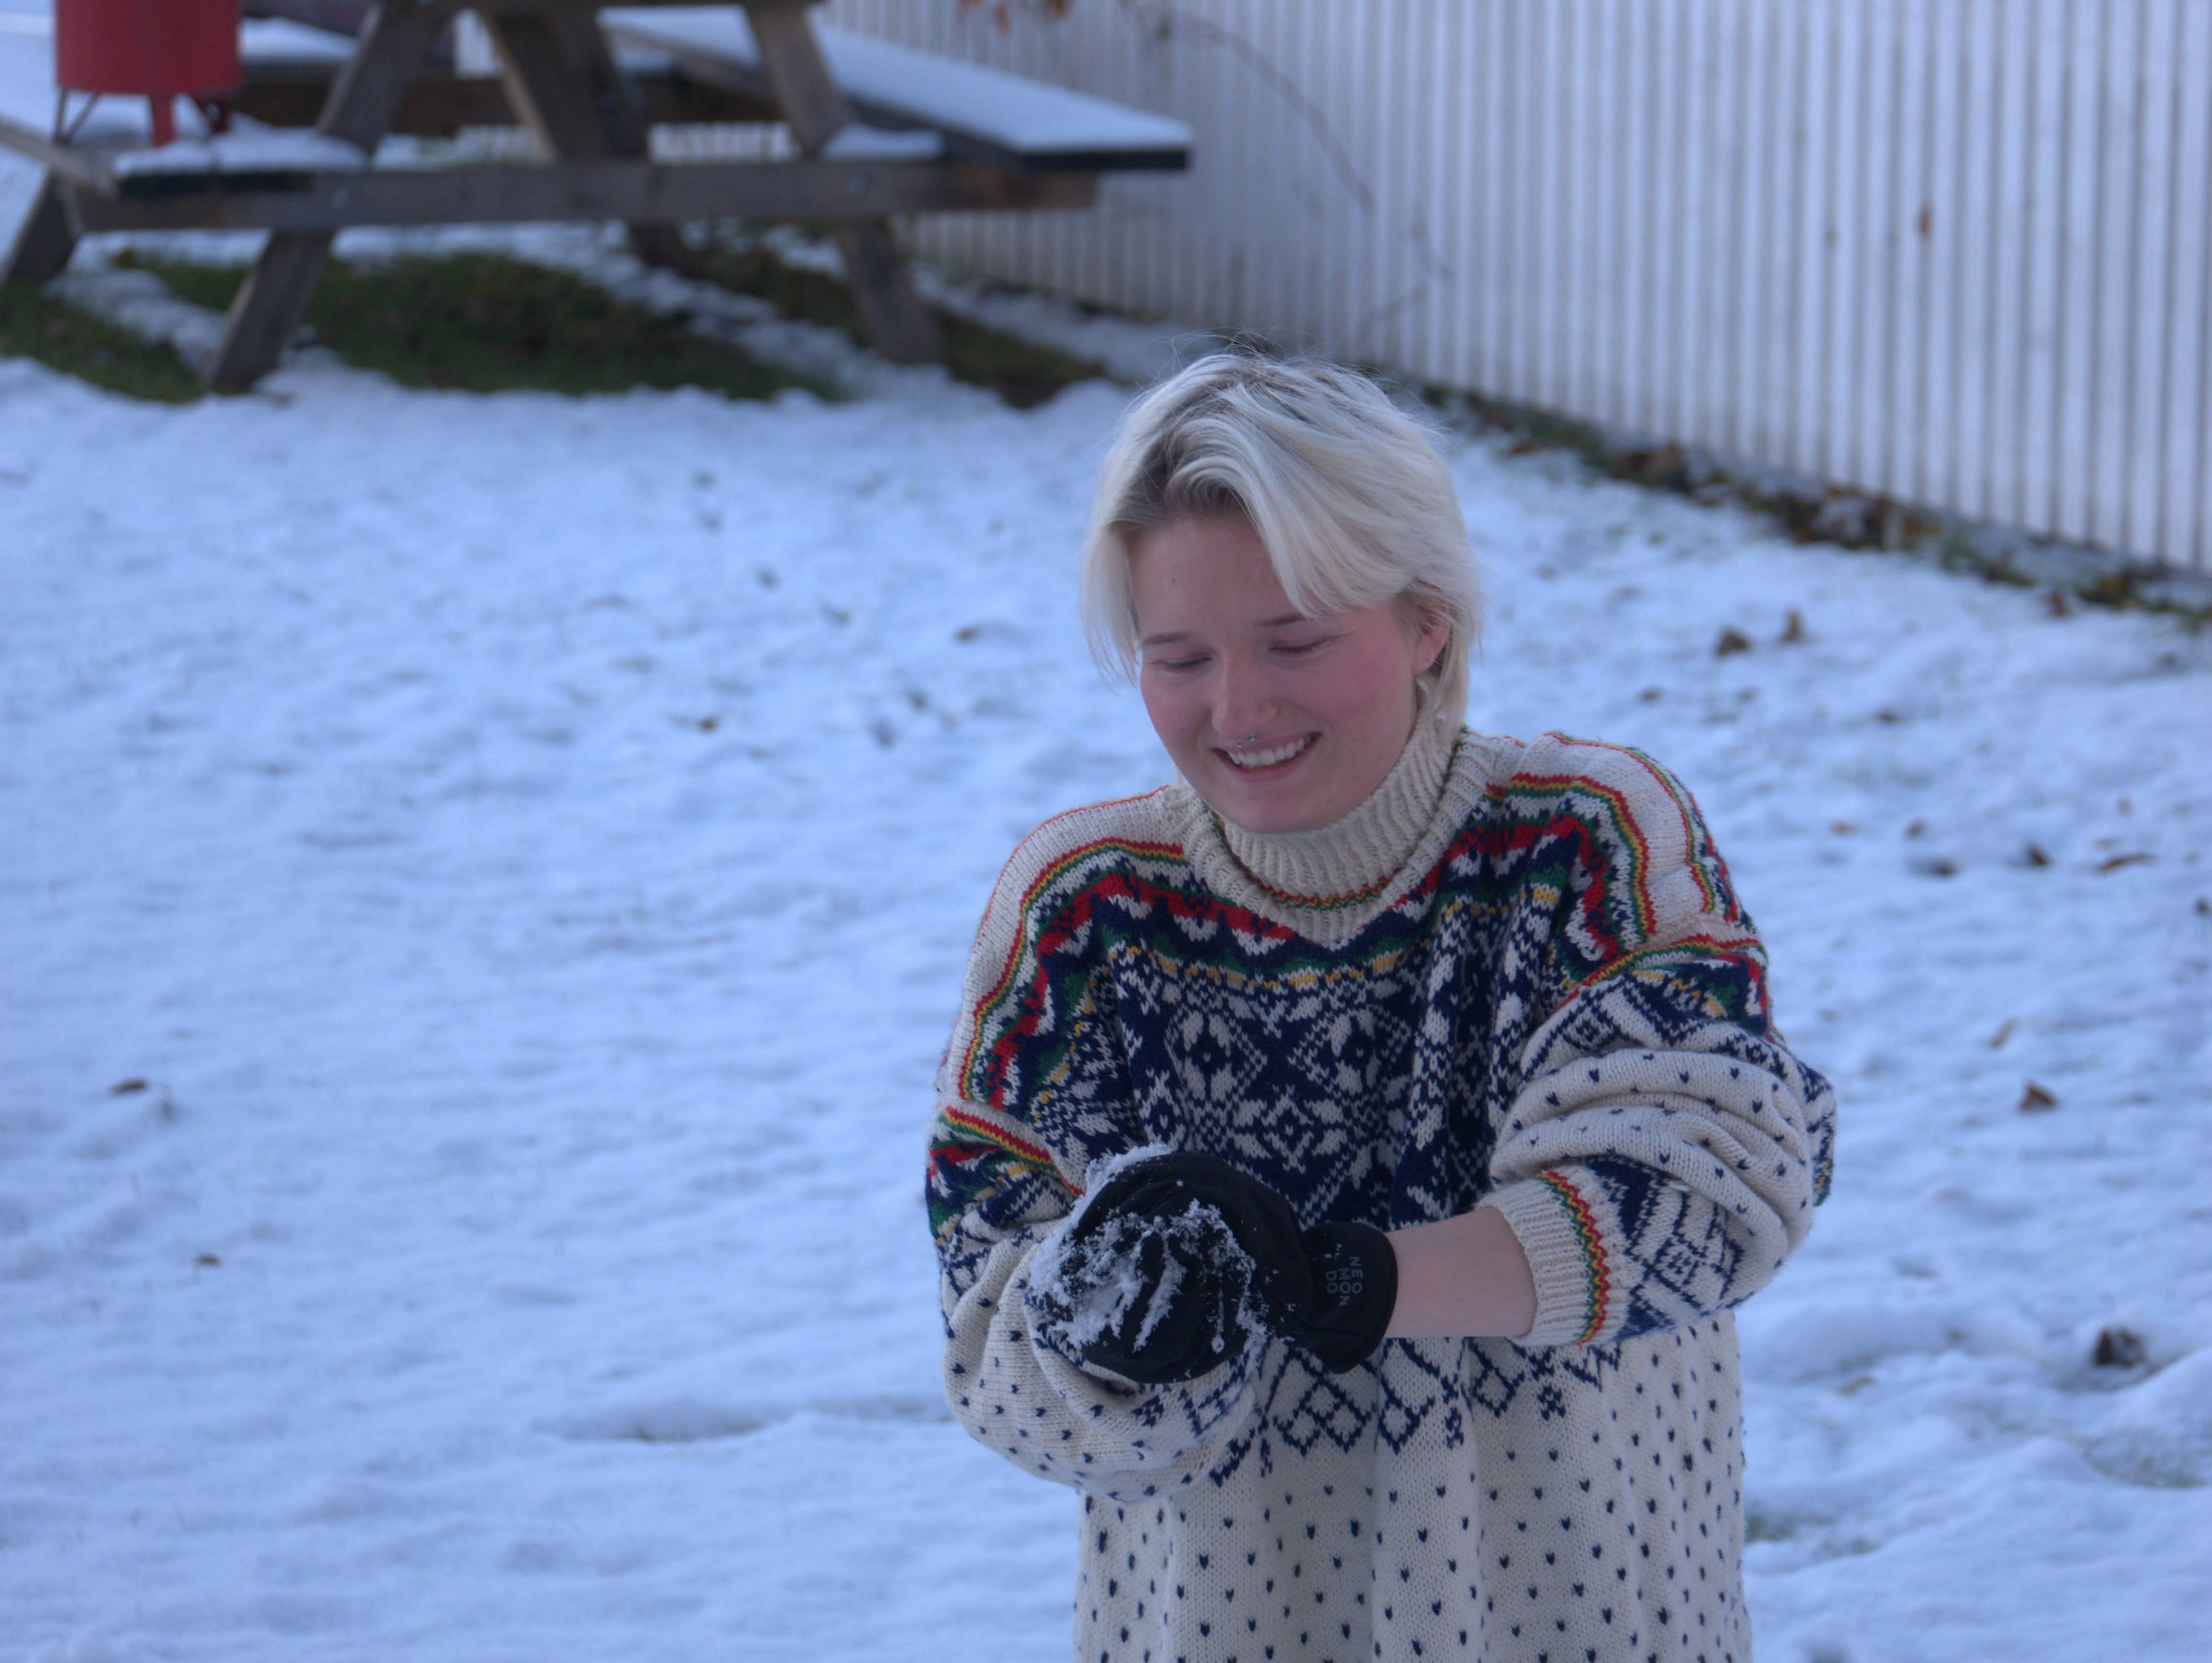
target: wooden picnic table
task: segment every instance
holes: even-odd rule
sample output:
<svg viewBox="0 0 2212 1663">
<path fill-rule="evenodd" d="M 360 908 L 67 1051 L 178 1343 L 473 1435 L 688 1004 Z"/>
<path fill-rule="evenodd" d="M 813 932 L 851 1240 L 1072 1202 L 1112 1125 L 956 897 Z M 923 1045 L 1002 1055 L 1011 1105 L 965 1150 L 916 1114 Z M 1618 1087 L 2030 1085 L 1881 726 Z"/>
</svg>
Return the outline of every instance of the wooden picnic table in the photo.
<svg viewBox="0 0 2212 1663">
<path fill-rule="evenodd" d="M 680 222 L 719 217 L 824 222 L 836 242 L 872 340 L 896 362 L 934 362 L 942 356 L 934 326 L 898 254 L 890 216 L 920 211 L 1076 208 L 1092 203 L 1102 171 L 1187 166 L 1188 131 L 1163 118 L 890 44 L 817 30 L 807 0 L 754 0 L 709 9 L 683 0 L 609 7 L 592 0 L 392 0 L 368 9 L 349 49 L 273 58 L 248 52 L 246 84 L 230 102 L 258 129 L 159 147 L 75 140 L 0 119 L 0 142 L 46 164 L 41 190 L 0 271 L 0 280 L 45 281 L 60 273 L 84 235 L 137 229 L 261 228 L 270 234 L 231 309 L 207 376 L 217 387 L 246 387 L 272 369 L 304 316 L 337 230 L 348 226 L 591 220 L 623 222 L 643 259 L 681 266 Z M 786 124 L 799 154 L 795 161 L 654 162 L 647 147 L 654 122 L 767 121 Z M 534 163 L 376 166 L 377 145 L 392 133 L 447 132 L 506 122 L 527 127 L 541 158 Z M 497 80 L 458 75 L 437 46 L 464 9 L 480 17 L 499 60 Z M 252 9 L 322 22 L 346 0 L 258 0 Z M 834 72 L 820 34 L 836 36 Z"/>
</svg>

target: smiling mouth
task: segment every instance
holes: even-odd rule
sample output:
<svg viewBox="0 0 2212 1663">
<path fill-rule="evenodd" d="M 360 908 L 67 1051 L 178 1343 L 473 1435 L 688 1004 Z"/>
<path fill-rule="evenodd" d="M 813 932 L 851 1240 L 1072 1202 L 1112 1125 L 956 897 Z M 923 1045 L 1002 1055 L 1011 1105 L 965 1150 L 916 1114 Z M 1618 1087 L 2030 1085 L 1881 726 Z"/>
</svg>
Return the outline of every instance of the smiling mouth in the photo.
<svg viewBox="0 0 2212 1663">
<path fill-rule="evenodd" d="M 1234 767 L 1243 771 L 1259 771 L 1285 763 L 1304 753 L 1314 741 L 1316 735 L 1309 734 L 1262 748 L 1243 752 L 1230 750 L 1222 752 Z"/>
</svg>

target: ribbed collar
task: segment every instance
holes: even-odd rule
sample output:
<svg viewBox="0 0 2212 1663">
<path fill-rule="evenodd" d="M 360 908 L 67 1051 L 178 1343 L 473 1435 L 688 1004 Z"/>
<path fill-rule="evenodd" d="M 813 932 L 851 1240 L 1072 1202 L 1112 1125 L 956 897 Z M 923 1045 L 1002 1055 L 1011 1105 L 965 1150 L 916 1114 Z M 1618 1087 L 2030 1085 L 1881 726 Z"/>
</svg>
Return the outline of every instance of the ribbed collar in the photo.
<svg viewBox="0 0 2212 1663">
<path fill-rule="evenodd" d="M 1456 734 L 1439 722 L 1418 719 L 1413 734 L 1391 771 L 1371 795 L 1340 820 L 1315 831 L 1267 834 L 1254 832 L 1217 815 L 1224 844 L 1237 860 L 1259 884 L 1287 905 L 1304 908 L 1335 907 L 1372 898 L 1401 870 L 1434 817 Z"/>
<path fill-rule="evenodd" d="M 1225 821 L 1180 779 L 1167 793 L 1170 819 L 1201 883 L 1224 899 L 1325 945 L 1341 945 L 1402 898 L 1441 857 L 1496 772 L 1507 763 L 1495 740 L 1423 716 L 1397 763 L 1375 793 L 1341 820 L 1316 832 L 1259 835 Z"/>
</svg>

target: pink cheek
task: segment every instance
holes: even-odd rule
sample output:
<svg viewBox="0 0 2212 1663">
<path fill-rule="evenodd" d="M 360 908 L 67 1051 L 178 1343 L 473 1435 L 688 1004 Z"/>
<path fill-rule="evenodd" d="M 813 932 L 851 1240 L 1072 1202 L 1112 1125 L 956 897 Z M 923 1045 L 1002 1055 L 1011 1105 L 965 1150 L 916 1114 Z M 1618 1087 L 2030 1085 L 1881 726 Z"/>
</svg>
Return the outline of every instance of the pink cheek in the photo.
<svg viewBox="0 0 2212 1663">
<path fill-rule="evenodd" d="M 1140 691 L 1147 715 L 1158 737 L 1172 753 L 1179 756 L 1190 750 L 1199 722 L 1194 710 L 1200 702 L 1177 697 L 1174 691 L 1140 682 Z"/>
<path fill-rule="evenodd" d="M 1364 701 L 1360 694 L 1372 683 L 1372 672 L 1368 666 L 1340 661 L 1331 666 L 1329 674 L 1317 680 L 1309 694 L 1316 713 L 1334 722 L 1342 722 L 1346 716 L 1356 713 Z"/>
</svg>

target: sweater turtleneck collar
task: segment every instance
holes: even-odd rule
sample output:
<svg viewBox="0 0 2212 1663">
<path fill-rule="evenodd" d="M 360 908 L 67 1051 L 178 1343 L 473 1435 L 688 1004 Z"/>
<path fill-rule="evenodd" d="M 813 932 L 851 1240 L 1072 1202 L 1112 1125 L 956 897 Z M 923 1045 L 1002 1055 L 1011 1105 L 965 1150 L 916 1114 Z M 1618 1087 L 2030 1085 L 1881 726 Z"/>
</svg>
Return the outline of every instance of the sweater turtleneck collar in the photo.
<svg viewBox="0 0 2212 1663">
<path fill-rule="evenodd" d="M 1435 818 L 1458 737 L 1457 726 L 1433 720 L 1424 702 L 1405 749 L 1379 787 L 1345 817 L 1325 827 L 1306 832 L 1266 834 L 1251 832 L 1215 814 L 1226 850 L 1259 885 L 1282 903 L 1295 907 L 1339 905 L 1379 893 L 1404 866 Z"/>
</svg>

